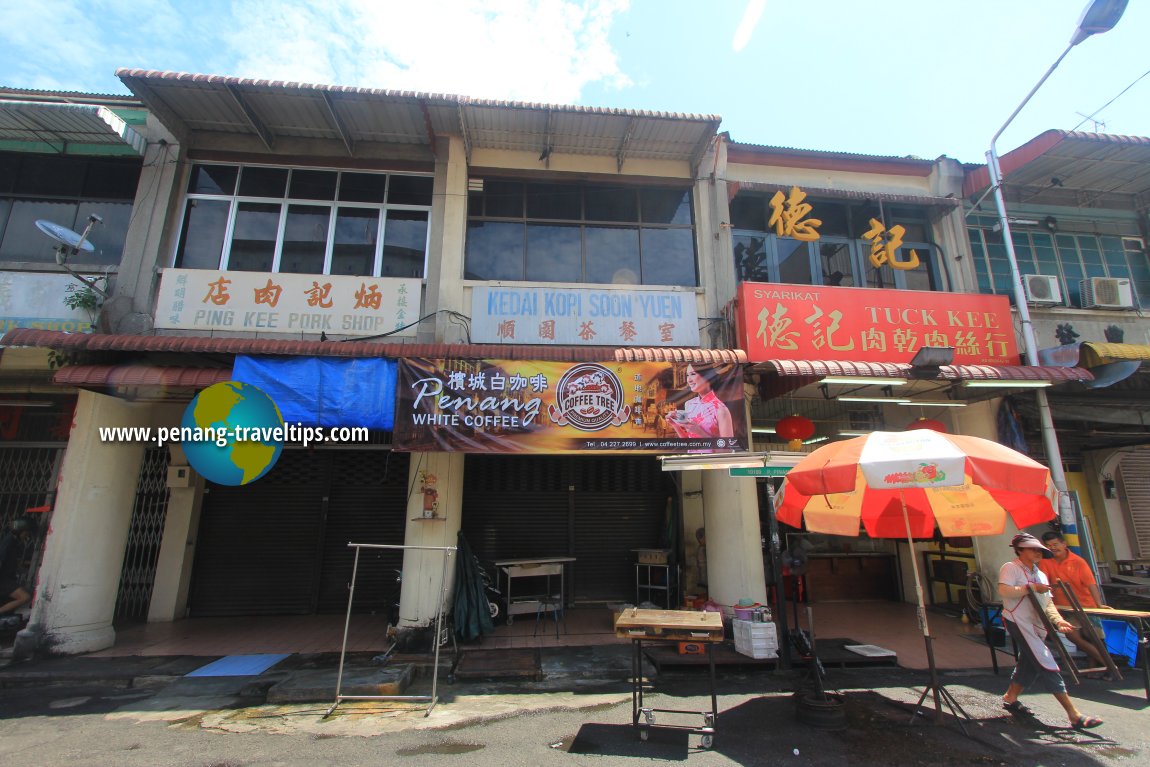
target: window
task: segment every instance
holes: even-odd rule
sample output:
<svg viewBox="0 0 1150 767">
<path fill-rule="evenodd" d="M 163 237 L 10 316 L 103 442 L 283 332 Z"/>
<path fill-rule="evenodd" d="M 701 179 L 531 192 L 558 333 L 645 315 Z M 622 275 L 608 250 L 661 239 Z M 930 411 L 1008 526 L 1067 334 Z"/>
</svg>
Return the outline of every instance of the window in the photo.
<svg viewBox="0 0 1150 767">
<path fill-rule="evenodd" d="M 128 159 L 64 157 L 30 154 L 0 153 L 0 261 L 39 264 L 55 264 L 55 242 L 34 226 L 37 220 L 44 219 L 81 233 L 93 214 L 101 217 L 104 222 L 93 227 L 88 238 L 96 250 L 78 255 L 68 262 L 74 266 L 114 266 L 120 263 L 142 165 L 140 160 Z"/>
<path fill-rule="evenodd" d="M 1020 274 L 1038 274 L 1058 277 L 1071 305 L 1081 306 L 1081 281 L 1093 277 L 1130 278 L 1141 303 L 1150 300 L 1150 261 L 1140 238 L 1027 230 L 1014 227 L 1011 232 Z M 973 217 L 968 230 L 980 292 L 1005 295 L 1013 299 L 1013 286 L 1007 253 L 1001 233 L 997 230 L 997 218 L 985 216 Z"/>
<path fill-rule="evenodd" d="M 807 198 L 813 209 L 809 217 L 822 220 L 817 241 L 805 241 L 779 236 L 768 225 L 771 213 L 767 195 L 736 195 L 730 206 L 733 249 L 737 280 L 742 281 L 832 286 L 922 290 L 942 290 L 947 285 L 939 279 L 937 249 L 926 240 L 930 231 L 925 212 L 912 207 L 893 206 L 885 209 L 873 203 L 828 202 Z M 921 262 L 914 270 L 895 269 L 888 265 L 877 267 L 870 261 L 871 243 L 862 236 L 870 227 L 871 219 L 887 222 L 887 229 L 900 224 L 904 229 L 902 245 L 897 252 L 899 260 L 908 260 L 913 249 Z"/>
<path fill-rule="evenodd" d="M 499 179 L 471 179 L 469 185 L 465 278 L 474 280 L 533 281 L 603 284 L 698 285 L 691 193 L 688 189 L 592 184 L 511 181 Z"/>
<path fill-rule="evenodd" d="M 291 273 L 423 278 L 425 268 L 433 179 L 429 176 L 274 167 L 197 164 L 191 169 L 175 265 L 182 268 Z"/>
</svg>

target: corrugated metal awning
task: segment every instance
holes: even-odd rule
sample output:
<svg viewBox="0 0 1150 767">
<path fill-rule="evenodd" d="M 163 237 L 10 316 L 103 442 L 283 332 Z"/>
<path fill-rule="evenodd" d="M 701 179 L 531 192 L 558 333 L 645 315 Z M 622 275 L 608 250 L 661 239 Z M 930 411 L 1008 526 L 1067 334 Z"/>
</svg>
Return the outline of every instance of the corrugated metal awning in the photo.
<svg viewBox="0 0 1150 767">
<path fill-rule="evenodd" d="M 94 146 L 129 147 L 134 153 L 143 156 L 146 145 L 145 139 L 114 111 L 102 105 L 67 103 L 51 103 L 35 101 L 0 100 L 0 141 L 16 142 L 33 147 L 47 147 L 61 154 L 69 154 L 71 148 L 77 145 Z"/>
<path fill-rule="evenodd" d="M 496 359 L 568 362 L 694 362 L 702 364 L 745 364 L 747 359 L 743 350 L 646 347 L 578 347 L 558 345 L 432 344 L 408 344 L 360 342 L 309 341 L 257 338 L 231 338 L 188 336 L 156 336 L 105 334 L 79 334 L 17 327 L 0 338 L 0 346 L 50 348 L 54 349 L 122 352 L 207 354 L 212 353 L 235 354 L 364 358 L 383 357 L 390 358 L 417 357 L 435 359 Z"/>
<path fill-rule="evenodd" d="M 1117 361 L 1150 361 L 1150 345 L 1094 342 L 1083 342 L 1081 346 L 1079 364 L 1091 368 Z"/>
<path fill-rule="evenodd" d="M 870 377 L 879 378 L 896 377 L 913 378 L 914 368 L 908 363 L 890 363 L 851 361 L 809 360 L 768 360 L 760 364 L 779 375 L 787 377 L 804 377 L 813 379 L 834 376 Z M 965 380 L 986 380 L 1019 381 L 1045 380 L 1058 383 L 1074 381 L 1087 382 L 1094 379 L 1090 371 L 1080 367 L 956 365 L 941 366 L 936 380 L 960 381 Z"/>
<path fill-rule="evenodd" d="M 149 365 L 74 365 L 57 370 L 52 379 L 54 384 L 88 388 L 105 389 L 123 387 L 156 387 L 166 389 L 202 389 L 217 383 L 231 380 L 232 368 L 169 367 Z"/>
</svg>

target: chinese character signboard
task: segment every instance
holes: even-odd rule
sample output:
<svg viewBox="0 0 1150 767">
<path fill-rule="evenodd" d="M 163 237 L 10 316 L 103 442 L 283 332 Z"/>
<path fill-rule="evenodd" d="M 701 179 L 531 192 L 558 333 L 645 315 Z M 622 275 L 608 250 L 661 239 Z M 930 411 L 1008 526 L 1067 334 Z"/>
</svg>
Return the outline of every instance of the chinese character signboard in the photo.
<svg viewBox="0 0 1150 767">
<path fill-rule="evenodd" d="M 810 359 L 879 362 L 909 362 L 922 346 L 955 347 L 955 364 L 1018 365 L 1019 359 L 1008 298 L 1001 296 L 934 292 L 753 283 L 741 283 L 738 294 L 739 342 L 752 362 L 774 359 Z"/>
<path fill-rule="evenodd" d="M 544 361 L 472 360 L 437 360 L 406 358 L 400 360 L 397 407 L 393 437 L 395 449 L 405 451 L 532 453 L 657 452 L 661 453 L 746 451 L 748 445 L 741 365 L 696 365 L 685 363 L 565 363 Z"/>
<path fill-rule="evenodd" d="M 699 345 L 698 317 L 694 292 L 605 290 L 562 288 L 532 288 L 478 286 L 472 289 L 472 340 L 477 343 L 494 343 L 687 347 Z"/>
<path fill-rule="evenodd" d="M 417 279 L 203 270 L 165 269 L 162 275 L 155 317 L 156 328 L 218 330 L 298 334 L 302 333 L 365 336 L 389 333 L 398 336 L 414 336 L 418 329 L 414 326 L 399 330 L 419 319 L 421 281 Z"/>
</svg>

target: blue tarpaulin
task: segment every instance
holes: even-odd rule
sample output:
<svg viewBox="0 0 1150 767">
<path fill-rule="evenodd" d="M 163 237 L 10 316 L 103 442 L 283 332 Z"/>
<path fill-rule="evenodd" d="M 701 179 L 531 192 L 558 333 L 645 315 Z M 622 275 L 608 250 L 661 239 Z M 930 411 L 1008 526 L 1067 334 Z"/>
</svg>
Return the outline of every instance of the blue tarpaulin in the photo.
<svg viewBox="0 0 1150 767">
<path fill-rule="evenodd" d="M 394 425 L 397 363 L 393 360 L 378 358 L 350 359 L 316 358 L 295 358 L 285 359 L 236 355 L 232 379 L 256 386 L 270 396 L 279 408 L 285 423 L 299 423 L 312 426 L 363 426 L 391 432 Z"/>
</svg>

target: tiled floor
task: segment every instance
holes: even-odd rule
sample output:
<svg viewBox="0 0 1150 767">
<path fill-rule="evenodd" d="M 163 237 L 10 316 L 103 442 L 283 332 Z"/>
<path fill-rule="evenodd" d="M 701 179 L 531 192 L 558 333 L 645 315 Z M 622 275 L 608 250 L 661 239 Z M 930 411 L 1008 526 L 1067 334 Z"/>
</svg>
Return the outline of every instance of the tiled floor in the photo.
<svg viewBox="0 0 1150 767">
<path fill-rule="evenodd" d="M 216 655 L 283 652 L 338 652 L 341 646 L 345 617 L 341 615 L 229 618 L 202 618 L 128 627 L 118 630 L 115 647 L 93 654 L 104 657 L 140 655 Z M 925 645 L 911 604 L 889 602 L 818 603 L 811 606 L 816 638 L 848 638 L 896 651 L 901 666 L 912 668 L 927 668 Z M 595 645 L 627 642 L 613 636 L 611 611 L 602 607 L 568 609 L 556 638 L 554 621 L 540 620 L 537 633 L 535 616 L 518 616 L 513 625 L 501 625 L 481 643 L 486 649 Z M 928 612 L 937 666 L 943 669 L 989 668 L 991 657 L 978 628 L 936 612 Z M 378 616 L 352 616 L 348 637 L 348 651 L 379 651 L 384 649 L 384 620 Z M 800 622 L 808 629 L 805 608 L 800 610 Z M 963 635 L 974 635 L 977 642 Z"/>
</svg>

